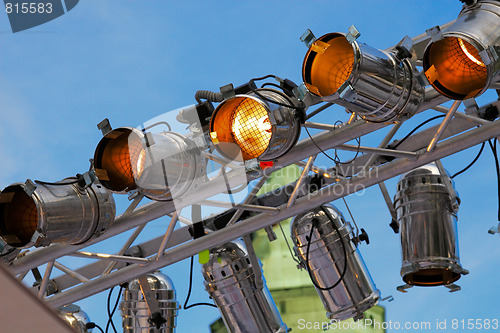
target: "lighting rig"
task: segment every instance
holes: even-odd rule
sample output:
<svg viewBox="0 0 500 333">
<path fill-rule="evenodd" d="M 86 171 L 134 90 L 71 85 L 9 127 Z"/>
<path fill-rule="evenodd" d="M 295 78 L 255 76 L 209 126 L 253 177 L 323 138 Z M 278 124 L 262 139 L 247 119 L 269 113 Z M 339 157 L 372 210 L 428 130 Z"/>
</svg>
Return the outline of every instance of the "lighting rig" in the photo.
<svg viewBox="0 0 500 333">
<path fill-rule="evenodd" d="M 8 262 L 11 273 L 24 277 L 28 271 L 48 263 L 38 294 L 52 307 L 56 308 L 75 302 L 125 282 L 131 281 L 123 295 L 122 311 L 128 333 L 159 323 L 151 320 L 163 302 L 170 302 L 169 316 L 161 315 L 169 325 L 161 323 L 155 328 L 164 332 L 174 330 L 176 309 L 172 285 L 154 271 L 209 250 L 209 260 L 203 267 L 206 288 L 220 310 L 228 329 L 232 332 L 258 327 L 260 331 L 276 332 L 285 328 L 267 291 L 257 259 L 250 250 L 230 242 L 293 216 L 292 239 L 302 267 L 307 270 L 330 317 L 336 319 L 361 318 L 363 311 L 376 304 L 380 296 L 356 247 L 367 235 L 355 235 L 338 210 L 326 204 L 376 184 L 380 188 L 392 217 L 391 228 L 400 233 L 403 258 L 402 277 L 407 285 L 400 287 L 445 285 L 453 291 L 460 289 L 453 283 L 468 272 L 459 263 L 456 217 L 459 199 L 439 159 L 498 137 L 500 131 L 498 99 L 479 108 L 473 99 L 488 89 L 499 89 L 500 5 L 497 1 L 479 0 L 466 3 L 456 21 L 430 29 L 424 34 L 409 38 L 386 50 L 378 50 L 358 41 L 360 34 L 354 26 L 345 33 L 328 33 L 317 39 L 309 29 L 301 38 L 307 49 L 302 68 L 303 84 L 299 85 L 273 75 L 254 79 L 240 86 L 226 85 L 218 92 L 198 91 L 195 96 L 197 104 L 177 111 L 176 121 L 187 125 L 187 133 L 180 134 L 171 130 L 151 132 L 153 126 L 112 128 L 106 121 L 98 125 L 104 135 L 96 148 L 91 171 L 82 176 L 51 184 L 39 181 L 10 185 L 0 193 L 0 235 L 3 239 L 2 260 Z M 272 172 L 291 164 L 298 164 L 303 170 L 298 180 L 270 193 L 257 196 L 257 192 Z M 400 137 L 398 133 L 402 123 L 418 113 L 430 114 L 429 108 L 445 114 L 441 124 Z M 116 254 L 94 253 L 79 250 L 135 228 L 134 232 Z M 131 247 L 147 223 L 166 215 L 173 217 L 165 234 Z M 316 123 L 309 119 L 334 104 L 344 106 L 351 115 L 347 122 Z M 325 168 L 315 165 L 316 157 L 330 149 L 356 151 L 356 157 L 343 164 L 332 158 L 332 164 Z M 100 259 L 76 270 L 62 266 L 57 260 L 65 255 Z M 389 126 L 383 139 L 374 147 L 348 143 Z M 132 202 L 127 210 L 116 218 L 112 194 L 128 194 Z M 211 198 L 222 193 L 233 194 L 248 185 L 248 192 L 242 202 L 221 202 Z M 383 181 L 402 175 L 393 202 Z M 226 208 L 224 212 L 201 217 L 199 205 Z M 14 256 L 11 248 L 28 248 L 34 245 L 41 248 Z M 262 314 L 257 321 L 251 316 L 237 317 L 239 310 Z M 158 292 L 156 308 L 147 300 L 150 292 Z M 181 211 L 190 205 L 195 213 L 189 218 L 182 216 Z M 207 175 L 208 163 L 216 164 L 216 176 Z M 57 286 L 55 294 L 45 295 L 50 281 Z M 53 266 L 66 274 L 52 278 Z M 454 99 L 451 109 L 440 105 Z M 308 135 L 299 140 L 302 127 Z M 311 135 L 308 129 L 320 129 L 319 133 Z M 465 112 L 457 110 L 463 100 Z M 129 255 L 134 248 L 139 250 L 135 256 Z M 140 317 L 140 326 L 131 322 Z M 152 201 L 140 205 L 145 197 Z M 184 225 L 174 230 L 178 221 Z"/>
</svg>

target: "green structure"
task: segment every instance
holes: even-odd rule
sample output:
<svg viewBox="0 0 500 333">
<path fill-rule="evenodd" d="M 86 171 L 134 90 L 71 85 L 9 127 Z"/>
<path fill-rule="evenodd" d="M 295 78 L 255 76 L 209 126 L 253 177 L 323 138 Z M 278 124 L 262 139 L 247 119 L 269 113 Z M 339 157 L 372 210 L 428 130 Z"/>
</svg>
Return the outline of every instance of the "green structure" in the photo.
<svg viewBox="0 0 500 333">
<path fill-rule="evenodd" d="M 297 263 L 292 259 L 290 251 L 280 229 L 279 225 L 274 225 L 273 229 L 278 237 L 274 242 L 269 241 L 267 234 L 264 230 L 260 230 L 253 235 L 253 244 L 257 255 L 261 260 L 267 285 L 277 306 L 283 320 L 293 332 L 326 332 L 365 333 L 382 333 L 386 331 L 380 325 L 385 321 L 385 309 L 380 306 L 376 306 L 365 312 L 365 319 L 355 323 L 352 319 L 337 323 L 330 322 L 326 315 L 326 311 L 306 271 L 297 269 Z M 296 180 L 300 175 L 301 170 L 296 166 L 289 166 L 273 173 L 261 189 L 258 194 L 266 193 Z M 290 247 L 294 246 L 289 236 L 291 218 L 280 223 Z M 227 332 L 221 318 L 210 326 L 212 333 L 220 333 Z"/>
</svg>

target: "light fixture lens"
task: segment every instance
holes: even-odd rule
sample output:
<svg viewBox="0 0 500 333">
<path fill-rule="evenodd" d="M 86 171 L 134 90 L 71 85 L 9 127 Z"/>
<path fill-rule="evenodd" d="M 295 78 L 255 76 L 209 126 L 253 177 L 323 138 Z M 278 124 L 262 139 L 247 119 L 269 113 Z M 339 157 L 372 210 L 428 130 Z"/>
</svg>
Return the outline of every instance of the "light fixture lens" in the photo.
<svg viewBox="0 0 500 333">
<path fill-rule="evenodd" d="M 336 33 L 331 33 L 321 37 L 311 45 L 311 47 L 305 57 L 303 65 L 303 79 L 309 91 L 319 96 L 325 97 L 334 94 L 349 78 L 352 72 L 354 64 L 354 52 L 352 46 L 342 34 Z"/>
<path fill-rule="evenodd" d="M 103 185 L 112 191 L 119 192 L 129 190 L 134 190 L 136 187 L 136 181 L 142 174 L 145 168 L 146 156 L 146 152 L 142 145 L 139 135 L 129 128 L 119 128 L 108 133 L 101 141 L 96 150 L 94 160 L 97 175 Z"/>
<path fill-rule="evenodd" d="M 210 123 L 210 139 L 219 153 L 230 160 L 243 161 L 254 159 L 261 161 L 271 161 L 284 155 L 295 145 L 300 134 L 300 120 L 292 100 L 283 93 L 273 89 L 262 88 L 245 95 L 237 95 L 222 102 L 213 113 Z"/>
<path fill-rule="evenodd" d="M 1 212 L 3 216 L 3 223 L 1 224 L 3 237 L 9 237 L 6 240 L 9 245 L 17 247 L 22 247 L 29 243 L 34 232 L 36 231 L 38 223 L 38 214 L 36 205 L 32 198 L 25 193 L 20 187 L 12 187 L 3 191 L 4 194 L 9 193 L 13 195 L 11 204 L 7 205 L 2 205 Z"/>
<path fill-rule="evenodd" d="M 463 39 L 456 37 L 446 37 L 429 45 L 424 54 L 424 69 L 426 76 L 433 87 L 447 97 L 460 100 L 473 97 L 479 94 L 487 84 L 488 74 L 487 68 L 482 60 L 477 49 L 470 43 Z"/>
<path fill-rule="evenodd" d="M 243 98 L 239 104 L 233 109 L 230 123 L 232 136 L 237 144 L 241 149 L 244 156 L 248 159 L 255 158 L 261 155 L 267 148 L 272 135 L 272 129 L 267 112 L 264 106 L 257 101 L 251 98 Z"/>
<path fill-rule="evenodd" d="M 213 142 L 217 144 L 218 149 L 222 154 L 231 159 L 237 159 L 241 153 L 240 159 L 247 160 L 256 158 L 262 155 L 268 147 L 273 133 L 272 125 L 270 122 L 267 108 L 258 100 L 252 97 L 244 96 L 237 96 L 222 103 L 217 109 L 212 119 L 211 137 Z"/>
</svg>

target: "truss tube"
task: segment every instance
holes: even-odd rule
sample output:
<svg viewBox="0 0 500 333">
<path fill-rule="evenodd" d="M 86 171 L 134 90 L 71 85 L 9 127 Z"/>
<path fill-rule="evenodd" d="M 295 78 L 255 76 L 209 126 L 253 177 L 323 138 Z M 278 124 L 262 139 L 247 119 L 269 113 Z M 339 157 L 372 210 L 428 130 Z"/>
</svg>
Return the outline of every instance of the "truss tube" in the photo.
<svg viewBox="0 0 500 333">
<path fill-rule="evenodd" d="M 428 147 L 427 148 L 427 152 L 429 152 L 433 150 L 449 123 L 458 109 L 459 105 L 461 104 L 461 100 L 456 100 L 451 107 L 445 117 L 431 141 Z"/>
<path fill-rule="evenodd" d="M 143 205 L 127 215 L 123 214 L 116 218 L 112 226 L 102 235 L 83 244 L 75 245 L 65 245 L 55 244 L 48 247 L 31 252 L 12 263 L 9 267 L 13 274 L 18 274 L 47 262 L 76 251 L 129 230 L 147 222 L 154 220 L 174 211 L 174 206 L 172 202 L 154 202 Z M 321 152 L 316 145 L 325 150 L 329 149 L 389 125 L 382 123 L 370 123 L 363 120 L 357 120 L 334 131 L 325 131 L 312 136 L 314 142 L 308 138 L 302 140 L 286 154 L 278 159 L 273 167 L 264 170 L 259 174 L 248 176 L 249 180 L 261 177 L 263 173 L 268 174 L 272 172 Z M 184 207 L 227 190 L 224 181 L 215 180 L 197 189 L 196 196 L 188 196 L 182 206 Z M 424 101 L 420 107 L 419 112 L 440 104 L 449 100 L 431 88 L 426 88 Z M 199 197 L 203 192 L 203 198 Z"/>
<path fill-rule="evenodd" d="M 44 300 L 46 291 L 54 265 L 55 261 L 50 261 L 47 265 L 42 282 L 41 283 L 40 288 L 38 293 L 38 297 Z"/>
<path fill-rule="evenodd" d="M 317 155 L 314 155 L 309 157 L 308 161 L 305 166 L 302 172 L 300 177 L 297 181 L 293 191 L 291 195 L 287 204 L 287 208 L 291 206 L 295 201 L 299 193 L 299 189 L 301 188 L 304 181 L 311 169 L 315 160 Z"/>
<path fill-rule="evenodd" d="M 245 204 L 250 204 L 253 199 L 260 189 L 264 184 L 268 178 L 269 176 L 268 174 L 264 174 L 258 182 L 247 196 L 242 203 Z M 237 222 L 239 218 L 240 218 L 244 211 L 244 209 L 238 209 L 231 218 L 227 225 L 229 226 Z"/>
<path fill-rule="evenodd" d="M 69 276 L 80 281 L 81 282 L 87 282 L 90 280 L 89 279 L 75 271 L 74 271 L 67 267 L 61 264 L 56 261 L 57 262 L 54 262 L 55 267 L 65 273 Z"/>
<path fill-rule="evenodd" d="M 402 126 L 403 122 L 399 122 L 394 125 L 387 134 L 379 145 L 378 148 L 385 148 L 394 136 L 401 126 Z M 364 164 L 363 170 L 368 170 L 379 155 L 374 153 L 369 158 L 365 165 Z"/>
<path fill-rule="evenodd" d="M 166 232 L 161 243 L 157 254 L 157 258 L 161 257 L 164 253 L 166 247 L 173 233 L 173 232 L 178 220 L 178 216 L 180 215 L 180 211 L 178 212 L 176 211 L 172 217 Z"/>
<path fill-rule="evenodd" d="M 108 262 L 107 260 L 100 260 L 100 261 L 89 264 L 76 270 L 77 273 L 82 274 L 91 279 L 98 277 Z M 183 227 L 174 231 L 172 237 L 168 243 L 167 248 L 173 247 L 188 241 L 192 239 L 192 237 L 188 230 L 188 227 Z M 142 251 L 145 257 L 147 257 L 157 253 L 160 244 L 164 236 L 160 236 L 158 237 L 137 245 Z M 57 277 L 53 279 L 59 290 L 66 290 L 80 283 L 70 276 L 65 274 Z M 116 268 L 120 269 L 127 265 L 123 262 L 117 262 Z"/>
<path fill-rule="evenodd" d="M 484 125 L 490 123 L 490 121 L 474 116 L 470 115 L 460 112 L 456 112 L 453 117 L 465 119 L 479 125 Z M 446 114 L 449 112 L 449 108 L 448 108 L 441 106 L 437 106 L 432 108 L 433 110 Z"/>
<path fill-rule="evenodd" d="M 372 147 L 360 146 L 346 144 L 342 144 L 335 147 L 337 149 L 358 152 L 356 151 L 362 152 L 383 155 L 399 157 L 408 158 L 416 158 L 417 154 L 413 152 L 404 151 L 400 150 L 394 150 L 382 148 L 376 148 Z"/>
<path fill-rule="evenodd" d="M 128 281 L 138 277 L 146 272 L 161 268 L 190 257 L 202 251 L 235 239 L 241 236 L 258 230 L 323 204 L 346 196 L 364 188 L 371 186 L 418 167 L 468 148 L 499 135 L 500 131 L 500 120 L 459 135 L 439 143 L 432 152 L 420 155 L 417 160 L 398 159 L 379 167 L 375 167 L 365 174 L 356 176 L 297 199 L 295 205 L 281 211 L 275 215 L 258 215 L 226 228 L 180 245 L 167 251 L 159 260 L 150 262 L 142 266 L 135 264 L 75 287 L 65 292 L 50 297 L 47 301 L 51 307 L 57 307 L 76 301 L 105 290 L 124 281 Z"/>
</svg>

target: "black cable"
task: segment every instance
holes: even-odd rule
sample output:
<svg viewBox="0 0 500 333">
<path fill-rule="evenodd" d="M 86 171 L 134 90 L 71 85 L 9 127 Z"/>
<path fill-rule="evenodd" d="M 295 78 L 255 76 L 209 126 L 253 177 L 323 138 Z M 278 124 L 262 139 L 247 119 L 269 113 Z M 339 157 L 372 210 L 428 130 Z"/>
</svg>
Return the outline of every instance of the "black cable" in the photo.
<svg viewBox="0 0 500 333">
<path fill-rule="evenodd" d="M 353 162 L 357 157 L 358 156 L 360 151 L 359 150 L 361 142 L 361 140 L 360 138 L 356 138 L 356 139 L 358 143 L 358 150 L 357 150 L 355 155 L 350 161 L 346 162 L 342 162 L 338 158 L 333 158 L 329 155 L 322 149 L 316 143 L 308 130 L 308 129 L 305 125 L 304 127 L 312 143 L 328 158 L 333 161 L 336 165 L 343 164 L 349 164 Z"/>
<path fill-rule="evenodd" d="M 117 333 L 117 330 L 115 326 L 112 318 L 117 308 L 120 298 L 123 287 L 120 286 L 120 289 L 114 306 L 112 312 L 111 309 L 111 299 L 112 293 L 115 287 L 111 288 L 107 299 L 107 305 L 108 321 L 106 325 L 106 333 L 108 333 L 109 328 L 110 324 L 115 333 Z"/>
<path fill-rule="evenodd" d="M 292 259 L 298 264 L 300 264 L 300 261 L 294 257 L 292 250 L 290 246 L 287 238 L 286 237 L 280 221 L 278 224 L 287 246 Z"/>
<path fill-rule="evenodd" d="M 322 287 L 317 284 L 312 275 L 311 270 L 309 264 L 309 254 L 310 246 L 312 242 L 312 235 L 315 227 L 314 222 L 312 223 L 307 246 L 306 251 L 306 268 L 312 282 L 317 289 L 323 290 L 327 291 L 332 289 L 339 285 L 342 281 L 346 273 L 347 267 L 347 249 L 340 231 L 333 220 L 330 215 L 322 205 L 320 207 L 331 222 L 339 237 L 343 248 L 344 258 L 344 265 L 343 270 L 339 279 L 336 283 L 329 287 Z"/>
<path fill-rule="evenodd" d="M 452 179 L 468 170 L 471 167 L 475 164 L 481 155 L 485 146 L 485 142 L 483 142 L 478 153 L 471 163 L 461 170 L 456 173 L 450 177 Z"/>
<path fill-rule="evenodd" d="M 68 182 L 61 182 L 57 183 L 53 182 L 48 182 L 37 180 L 35 180 L 35 183 L 39 183 L 45 185 L 53 185 L 57 186 L 68 185 L 74 184 L 79 182 L 79 179 L 76 179 L 76 180 Z M 69 177 L 72 178 L 76 178 L 74 177 Z"/>
<path fill-rule="evenodd" d="M 252 92 L 263 100 L 285 107 L 296 109 L 302 109 L 302 107 L 300 106 L 295 106 L 288 95 L 285 94 L 287 93 L 280 93 L 280 92 L 273 89 L 271 89 L 261 88 L 265 86 L 263 85 L 260 89 L 256 89 L 252 88 L 252 83 L 269 78 L 273 78 L 277 80 L 278 82 L 283 81 L 282 79 L 272 74 L 257 78 L 254 78 L 249 81 L 251 89 Z M 289 102 L 289 104 L 285 104 L 275 100 L 269 98 L 260 94 L 258 90 L 268 90 L 279 93 Z M 278 86 L 280 89 L 284 91 L 284 89 L 280 86 Z M 270 83 L 269 83 L 268 85 L 274 85 Z"/>
<path fill-rule="evenodd" d="M 100 325 L 95 324 L 95 328 L 96 327 L 102 332 L 100 333 L 104 333 L 103 329 L 99 326 Z"/>
<path fill-rule="evenodd" d="M 10 254 L 16 250 L 16 248 L 12 248 L 7 251 L 9 252 L 2 253 L 1 252 L 0 257 L 6 256 Z"/>
<path fill-rule="evenodd" d="M 97 327 L 101 332 L 102 333 L 104 333 L 103 329 L 100 326 L 93 322 L 90 322 L 85 325 L 85 327 L 88 329 L 93 329 Z"/>
<path fill-rule="evenodd" d="M 192 256 L 190 260 L 190 273 L 189 282 L 188 293 L 185 301 L 183 307 L 184 309 L 188 309 L 196 306 L 200 306 L 204 305 L 206 306 L 217 307 L 216 305 L 208 303 L 196 303 L 189 305 L 187 305 L 188 302 L 191 294 L 192 288 L 193 272 L 194 256 Z"/>
<path fill-rule="evenodd" d="M 498 202 L 498 221 L 500 221 L 500 168 L 498 156 L 497 151 L 497 140 L 495 139 L 493 144 L 492 145 L 491 140 L 487 140 L 494 156 L 497 178 L 497 184 Z"/>
<path fill-rule="evenodd" d="M 145 132 L 150 129 L 157 126 L 161 125 L 165 125 L 168 129 L 168 131 L 172 131 L 172 129 L 169 123 L 164 121 L 160 121 L 153 124 L 142 129 L 142 132 Z"/>
<path fill-rule="evenodd" d="M 444 115 L 439 115 L 428 119 L 420 124 L 411 131 L 392 148 L 395 149 L 400 145 L 406 140 L 415 132 L 420 128 L 426 124 L 436 119 L 437 119 L 447 116 L 443 114 Z"/>
<path fill-rule="evenodd" d="M 261 88 L 263 88 L 267 86 L 271 86 L 280 89 L 288 95 L 292 95 L 293 93 L 289 90 L 284 88 L 277 84 L 268 82 L 263 84 L 262 83 Z"/>
<path fill-rule="evenodd" d="M 223 94 L 219 92 L 219 93 L 206 90 L 200 90 L 195 93 L 195 97 L 196 101 L 200 104 L 202 104 L 202 100 L 200 99 L 206 99 L 207 101 L 214 102 L 222 102 L 224 98 L 223 99 Z"/>
<path fill-rule="evenodd" d="M 107 301 L 107 308 L 108 320 L 106 324 L 105 331 L 107 333 L 110 325 L 112 321 L 111 308 L 111 299 L 112 293 L 115 287 L 112 287 L 109 292 L 108 294 Z"/>
</svg>

